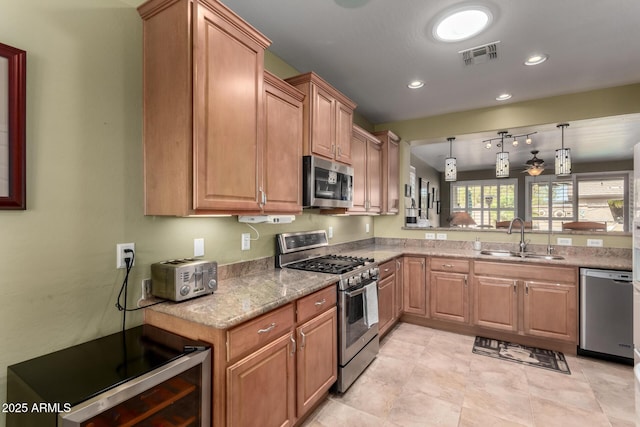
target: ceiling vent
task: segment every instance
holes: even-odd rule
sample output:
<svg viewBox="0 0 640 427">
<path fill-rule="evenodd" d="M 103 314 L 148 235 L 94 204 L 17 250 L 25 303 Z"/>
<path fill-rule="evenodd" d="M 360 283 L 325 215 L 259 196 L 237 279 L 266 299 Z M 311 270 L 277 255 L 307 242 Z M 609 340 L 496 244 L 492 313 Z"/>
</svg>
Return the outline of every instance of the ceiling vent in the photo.
<svg viewBox="0 0 640 427">
<path fill-rule="evenodd" d="M 465 50 L 459 52 L 462 56 L 463 61 L 465 66 L 474 65 L 484 63 L 488 61 L 497 59 L 497 44 L 500 42 L 498 41 L 484 45 Z"/>
</svg>

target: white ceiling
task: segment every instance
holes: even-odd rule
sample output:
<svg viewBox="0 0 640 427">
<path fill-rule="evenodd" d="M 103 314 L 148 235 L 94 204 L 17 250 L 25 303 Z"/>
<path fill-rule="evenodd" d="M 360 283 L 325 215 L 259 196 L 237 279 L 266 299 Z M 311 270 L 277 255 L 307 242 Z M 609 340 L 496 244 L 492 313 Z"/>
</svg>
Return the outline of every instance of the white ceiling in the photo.
<svg viewBox="0 0 640 427">
<path fill-rule="evenodd" d="M 640 0 L 475 0 L 472 4 L 483 4 L 493 12 L 494 22 L 488 30 L 466 41 L 451 43 L 437 42 L 431 34 L 433 21 L 448 7 L 471 1 L 447 0 L 220 0 L 273 41 L 270 50 L 301 72 L 314 71 L 358 104 L 357 112 L 374 124 L 429 116 L 498 105 L 495 97 L 504 92 L 513 93 L 509 103 L 640 82 L 640 24 Z M 630 145 L 639 141 L 639 118 L 634 116 L 619 124 L 617 120 L 574 123 L 565 131 L 565 144 L 570 147 L 579 141 L 580 150 L 572 150 L 576 161 L 630 158 Z M 485 150 L 477 140 L 498 136 L 494 134 L 458 136 L 454 148 L 460 170 L 471 170 L 494 166 L 496 150 Z M 539 132 L 535 147 L 542 152 L 538 155 L 552 165 L 554 150 L 559 146 L 560 132 L 554 124 L 530 130 Z M 498 40 L 498 59 L 466 67 L 458 52 Z M 449 145 L 445 141 L 433 146 L 422 147 L 416 152 L 440 171 Z M 527 67 L 522 63 L 532 53 L 548 53 L 549 59 L 539 66 Z M 531 156 L 527 147 L 512 150 L 512 164 L 523 163 Z M 415 79 L 425 80 L 425 86 L 418 90 L 409 90 L 406 83 Z"/>
</svg>

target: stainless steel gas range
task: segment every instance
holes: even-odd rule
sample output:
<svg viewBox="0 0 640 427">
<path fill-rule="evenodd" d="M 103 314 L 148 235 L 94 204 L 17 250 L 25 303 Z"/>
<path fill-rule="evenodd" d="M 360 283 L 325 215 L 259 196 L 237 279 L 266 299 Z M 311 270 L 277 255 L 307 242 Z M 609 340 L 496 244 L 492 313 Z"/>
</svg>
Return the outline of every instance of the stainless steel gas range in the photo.
<svg viewBox="0 0 640 427">
<path fill-rule="evenodd" d="M 370 258 L 341 255 L 327 254 L 328 239 L 325 230 L 315 231 L 280 234 L 276 236 L 277 246 L 276 267 L 296 269 L 338 275 L 338 337 L 339 343 L 337 392 L 345 392 L 376 356 L 379 350 L 377 284 L 379 273 L 377 262 Z"/>
</svg>

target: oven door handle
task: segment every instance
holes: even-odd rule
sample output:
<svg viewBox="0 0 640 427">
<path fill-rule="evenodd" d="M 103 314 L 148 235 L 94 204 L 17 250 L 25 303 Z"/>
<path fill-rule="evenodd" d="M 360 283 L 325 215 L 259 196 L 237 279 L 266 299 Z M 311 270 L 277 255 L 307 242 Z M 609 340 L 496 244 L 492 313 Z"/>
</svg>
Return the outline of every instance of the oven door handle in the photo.
<svg viewBox="0 0 640 427">
<path fill-rule="evenodd" d="M 363 287 L 353 292 L 351 292 L 345 291 L 346 296 L 347 296 L 350 298 L 363 294 L 365 291 L 365 287 Z"/>
</svg>

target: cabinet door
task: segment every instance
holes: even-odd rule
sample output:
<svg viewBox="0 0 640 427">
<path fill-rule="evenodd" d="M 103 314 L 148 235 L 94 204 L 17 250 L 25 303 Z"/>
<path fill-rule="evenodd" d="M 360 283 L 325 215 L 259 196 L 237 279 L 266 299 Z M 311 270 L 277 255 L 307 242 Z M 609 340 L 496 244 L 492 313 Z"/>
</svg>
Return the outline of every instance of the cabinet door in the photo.
<svg viewBox="0 0 640 427">
<path fill-rule="evenodd" d="M 295 343 L 291 332 L 267 345 L 260 350 L 241 360 L 227 369 L 227 427 L 248 427 L 258 425 L 268 427 L 281 427 L 294 425 L 294 404 L 295 394 L 294 371 L 294 361 Z"/>
<path fill-rule="evenodd" d="M 262 172 L 259 160 L 263 142 L 263 78 L 264 48 L 211 9 L 199 4 L 197 8 L 197 27 L 194 36 L 194 50 L 195 74 L 193 91 L 194 97 L 194 210 L 250 211 L 260 212 L 258 178 Z"/>
<path fill-rule="evenodd" d="M 408 256 L 404 257 L 403 274 L 403 310 L 405 313 L 414 314 L 422 316 L 427 316 L 426 287 L 426 259 L 423 257 Z"/>
<path fill-rule="evenodd" d="M 429 286 L 430 290 L 430 316 L 434 318 L 464 323 L 468 323 L 468 283 L 466 274 L 439 272 L 432 272 L 430 276 Z"/>
<path fill-rule="evenodd" d="M 382 174 L 382 148 L 380 142 L 376 140 L 367 140 L 367 155 L 366 159 L 367 165 L 366 169 L 367 171 L 367 211 L 370 213 L 380 213 L 382 206 L 382 187 L 382 182 L 381 178 Z"/>
<path fill-rule="evenodd" d="M 383 336 L 391 326 L 394 320 L 394 314 L 396 302 L 396 291 L 395 284 L 396 274 L 394 273 L 378 281 L 378 295 L 379 335 Z"/>
<path fill-rule="evenodd" d="M 337 308 L 334 307 L 297 328 L 298 345 L 297 362 L 297 416 L 301 417 L 322 398 L 337 379 Z"/>
<path fill-rule="evenodd" d="M 290 95 L 275 85 L 276 81 L 272 84 L 270 76 L 265 82 L 265 144 L 263 154 L 264 166 L 263 189 L 266 201 L 263 209 L 265 213 L 299 213 L 302 209 L 301 203 L 302 165 L 301 159 L 302 153 L 302 100 Z"/>
<path fill-rule="evenodd" d="M 351 136 L 353 124 L 353 110 L 336 100 L 336 116 L 335 141 L 336 147 L 335 156 L 335 160 L 342 163 L 348 164 L 352 164 L 352 148 L 351 144 L 352 140 Z"/>
<path fill-rule="evenodd" d="M 577 342 L 577 290 L 575 284 L 567 284 L 531 281 L 524 281 L 525 292 L 524 299 L 524 332 L 529 335 L 562 340 L 572 342 Z"/>
<path fill-rule="evenodd" d="M 403 310 L 403 259 L 399 257 L 396 261 L 396 305 L 394 311 L 394 318 L 399 319 L 402 314 Z"/>
<path fill-rule="evenodd" d="M 387 213 L 398 213 L 399 209 L 399 143 L 390 139 L 386 148 L 387 161 L 386 180 L 386 186 L 384 186 L 383 192 L 386 192 L 386 203 L 383 203 L 383 210 Z"/>
<path fill-rule="evenodd" d="M 366 212 L 366 189 L 367 173 L 366 169 L 367 163 L 367 139 L 361 134 L 353 131 L 353 135 L 351 147 L 351 159 L 354 172 L 353 185 L 353 206 L 349 210 L 350 213 L 362 213 Z"/>
<path fill-rule="evenodd" d="M 317 155 L 325 157 L 329 159 L 333 159 L 335 155 L 335 130 L 336 126 L 335 119 L 335 100 L 331 94 L 314 84 L 311 88 L 311 141 L 311 152 Z"/>
<path fill-rule="evenodd" d="M 518 331 L 518 325 L 517 307 L 518 297 L 518 283 L 516 280 L 500 278 L 478 276 L 474 278 L 474 283 L 473 296 L 474 294 L 473 324 L 484 327 L 505 331 Z"/>
</svg>

